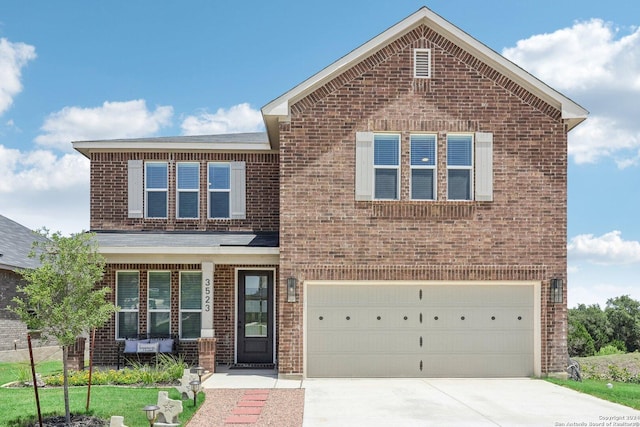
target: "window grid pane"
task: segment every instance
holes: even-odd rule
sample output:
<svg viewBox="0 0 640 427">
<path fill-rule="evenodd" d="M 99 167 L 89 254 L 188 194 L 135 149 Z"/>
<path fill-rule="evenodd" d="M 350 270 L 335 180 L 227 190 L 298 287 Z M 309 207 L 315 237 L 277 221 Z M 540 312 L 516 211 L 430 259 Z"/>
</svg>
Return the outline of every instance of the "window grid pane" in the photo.
<svg viewBox="0 0 640 427">
<path fill-rule="evenodd" d="M 230 214 L 230 192 L 210 192 L 210 218 L 229 218 Z"/>
<path fill-rule="evenodd" d="M 447 138 L 447 166 L 472 166 L 472 137 L 469 135 L 449 135 Z"/>
<path fill-rule="evenodd" d="M 374 199 L 398 200 L 399 196 L 399 188 L 398 190 L 399 180 L 400 136 L 395 134 L 376 134 L 374 137 Z"/>
<path fill-rule="evenodd" d="M 448 172 L 448 200 L 471 200 L 471 189 L 470 170 L 466 169 L 450 169 Z"/>
<path fill-rule="evenodd" d="M 399 135 L 382 135 L 374 135 L 374 166 L 399 166 Z"/>
<path fill-rule="evenodd" d="M 180 334 L 182 339 L 192 339 L 199 338 L 201 333 L 202 287 L 202 272 L 180 272 Z"/>
<path fill-rule="evenodd" d="M 199 272 L 183 272 L 181 275 L 181 310 L 190 309 L 201 310 L 201 304 L 202 290 L 201 292 L 202 274 Z"/>
<path fill-rule="evenodd" d="M 138 312 L 124 312 L 120 311 L 122 312 L 118 312 L 118 339 L 122 339 L 136 336 L 138 332 Z"/>
<path fill-rule="evenodd" d="M 181 338 L 186 339 L 195 339 L 200 337 L 201 325 L 201 312 L 181 312 Z"/>
<path fill-rule="evenodd" d="M 230 164 L 214 164 L 209 164 L 209 190 L 230 190 Z"/>
<path fill-rule="evenodd" d="M 167 191 L 147 191 L 147 217 L 152 218 L 167 218 Z"/>
<path fill-rule="evenodd" d="M 148 278 L 148 305 L 150 310 L 170 310 L 170 296 L 171 276 L 170 272 L 150 272 Z"/>
<path fill-rule="evenodd" d="M 167 189 L 167 163 L 146 163 L 146 177 L 145 181 L 147 189 Z"/>
<path fill-rule="evenodd" d="M 413 169 L 411 178 L 412 180 L 411 192 L 412 190 L 411 198 L 414 200 L 434 200 L 434 188 L 433 169 Z"/>
<path fill-rule="evenodd" d="M 198 208 L 198 204 L 199 196 L 197 192 L 178 192 L 178 218 L 199 218 Z"/>
<path fill-rule="evenodd" d="M 149 312 L 149 334 L 158 336 L 159 335 L 170 335 L 170 312 Z"/>
<path fill-rule="evenodd" d="M 411 166 L 435 166 L 436 154 L 436 135 L 411 135 Z"/>
<path fill-rule="evenodd" d="M 179 190 L 199 190 L 199 164 L 195 163 L 177 163 L 177 186 Z"/>
<path fill-rule="evenodd" d="M 139 272 L 117 272 L 117 300 L 116 305 L 120 306 L 122 310 L 137 310 L 139 299 Z"/>
<path fill-rule="evenodd" d="M 411 187 L 411 200 L 435 200 L 435 179 L 436 157 L 437 156 L 436 145 L 437 138 L 435 134 L 426 134 L 422 135 L 411 135 L 410 139 Z"/>
</svg>

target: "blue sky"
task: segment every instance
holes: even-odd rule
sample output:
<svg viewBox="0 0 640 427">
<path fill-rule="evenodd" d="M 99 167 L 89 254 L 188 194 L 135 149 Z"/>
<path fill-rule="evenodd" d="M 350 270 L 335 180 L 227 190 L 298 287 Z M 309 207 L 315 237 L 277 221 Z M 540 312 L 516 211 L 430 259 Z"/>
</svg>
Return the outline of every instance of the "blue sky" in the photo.
<svg viewBox="0 0 640 427">
<path fill-rule="evenodd" d="M 626 294 L 640 300 L 640 228 L 638 224 L 640 200 L 640 5 L 636 0 L 593 1 L 589 0 L 497 0 L 295 1 L 204 1 L 112 0 L 107 2 L 31 0 L 3 0 L 0 4 L 0 213 L 32 229 L 43 227 L 68 233 L 89 229 L 88 161 L 72 150 L 70 141 L 77 140 L 255 131 L 263 130 L 259 108 L 425 5 L 485 44 L 591 111 L 589 119 L 570 133 L 569 199 L 568 208 L 569 305 L 599 303 L 602 307 L 608 298 Z"/>
</svg>

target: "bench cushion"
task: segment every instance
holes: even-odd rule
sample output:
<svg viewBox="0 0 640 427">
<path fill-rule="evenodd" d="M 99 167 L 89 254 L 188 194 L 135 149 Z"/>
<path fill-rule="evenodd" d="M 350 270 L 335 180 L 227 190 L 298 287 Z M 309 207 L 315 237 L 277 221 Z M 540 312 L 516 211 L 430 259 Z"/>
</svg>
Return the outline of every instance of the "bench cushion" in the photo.
<svg viewBox="0 0 640 427">
<path fill-rule="evenodd" d="M 169 353 L 173 352 L 173 348 L 174 340 L 172 339 L 163 339 L 159 340 L 159 346 L 158 351 L 162 353 Z"/>
<path fill-rule="evenodd" d="M 128 339 L 130 340 L 125 340 L 124 353 L 135 353 L 137 352 L 138 340 L 134 340 Z"/>
<path fill-rule="evenodd" d="M 138 342 L 137 348 L 137 352 L 140 353 L 158 353 L 159 344 L 156 340 L 156 342 Z"/>
</svg>

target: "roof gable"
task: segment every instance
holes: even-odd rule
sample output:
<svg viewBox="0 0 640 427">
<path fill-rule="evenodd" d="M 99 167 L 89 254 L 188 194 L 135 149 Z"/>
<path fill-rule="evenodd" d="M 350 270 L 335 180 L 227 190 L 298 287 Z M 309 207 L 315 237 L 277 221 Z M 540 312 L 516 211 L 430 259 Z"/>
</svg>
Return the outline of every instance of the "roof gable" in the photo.
<svg viewBox="0 0 640 427">
<path fill-rule="evenodd" d="M 278 142 L 278 121 L 287 120 L 291 112 L 291 106 L 355 65 L 411 31 L 423 25 L 434 31 L 507 77 L 523 88 L 559 110 L 569 130 L 576 126 L 584 120 L 588 113 L 585 109 L 466 33 L 424 6 L 416 12 L 356 49 L 264 106 L 262 111 L 272 147 L 277 148 Z"/>
</svg>

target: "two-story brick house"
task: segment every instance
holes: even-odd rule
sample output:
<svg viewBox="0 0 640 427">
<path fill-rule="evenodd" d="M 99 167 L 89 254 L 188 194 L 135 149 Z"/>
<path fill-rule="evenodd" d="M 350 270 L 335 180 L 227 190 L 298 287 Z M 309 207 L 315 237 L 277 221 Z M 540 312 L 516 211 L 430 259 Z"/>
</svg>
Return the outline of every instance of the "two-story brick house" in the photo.
<svg viewBox="0 0 640 427">
<path fill-rule="evenodd" d="M 263 107 L 266 133 L 75 142 L 74 147 L 91 159 L 91 225 L 109 262 L 103 285 L 112 287 L 114 301 L 123 308 L 98 335 L 96 353 L 102 363 L 114 362 L 114 342 L 134 332 L 170 332 L 180 335 L 182 352 L 195 355 L 197 337 L 215 337 L 217 363 L 275 363 L 281 375 L 332 376 L 530 376 L 565 370 L 566 353 L 566 275 L 567 132 L 586 118 L 586 110 L 424 7 Z"/>
</svg>

